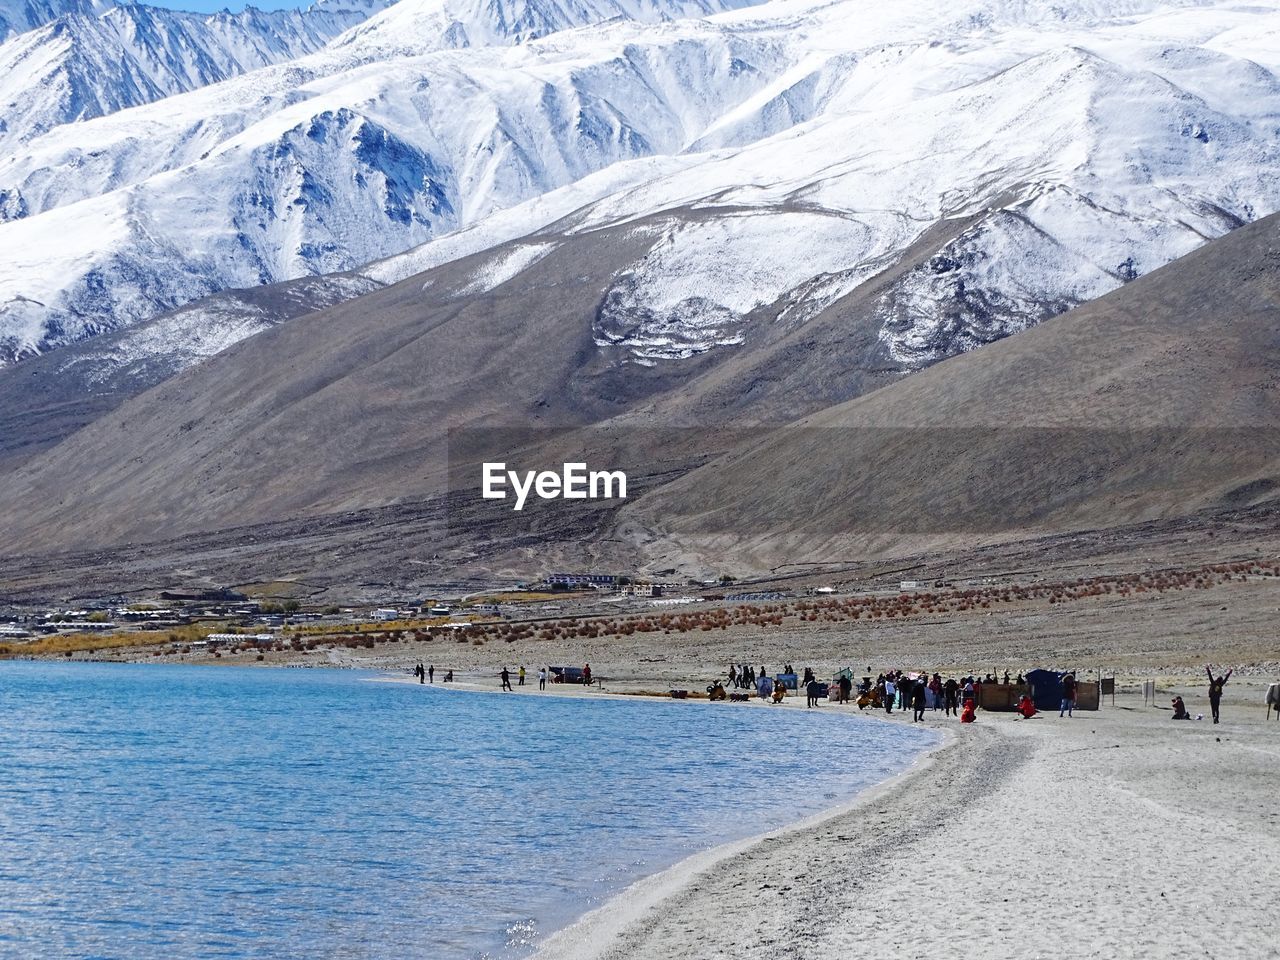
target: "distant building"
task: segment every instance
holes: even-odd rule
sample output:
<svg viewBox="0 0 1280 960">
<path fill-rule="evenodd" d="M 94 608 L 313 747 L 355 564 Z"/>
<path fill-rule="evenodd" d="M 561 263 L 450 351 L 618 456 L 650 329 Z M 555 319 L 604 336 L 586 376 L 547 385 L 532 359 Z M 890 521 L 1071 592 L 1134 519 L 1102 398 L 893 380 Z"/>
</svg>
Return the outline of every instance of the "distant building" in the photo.
<svg viewBox="0 0 1280 960">
<path fill-rule="evenodd" d="M 662 596 L 666 593 L 681 590 L 682 584 L 670 582 L 642 581 L 621 585 L 618 592 L 624 596 L 631 596 L 653 598 Z"/>
<path fill-rule="evenodd" d="M 544 582 L 554 588 L 591 587 L 608 587 L 615 586 L 620 578 L 616 575 L 589 573 L 582 574 L 556 573 L 547 577 Z"/>
<path fill-rule="evenodd" d="M 619 593 L 624 596 L 647 597 L 651 598 L 660 596 L 662 592 L 662 585 L 644 581 L 640 581 L 622 585 L 619 589 Z"/>
<path fill-rule="evenodd" d="M 241 644 L 247 642 L 251 642 L 259 646 L 269 645 L 276 642 L 278 636 L 271 634 L 235 634 L 215 633 L 207 635 L 202 641 L 195 641 L 191 646 L 208 646 L 226 644 Z"/>
<path fill-rule="evenodd" d="M 398 620 L 400 615 L 396 609 L 386 608 L 380 608 L 372 611 L 371 619 L 381 622 L 386 622 Z"/>
</svg>

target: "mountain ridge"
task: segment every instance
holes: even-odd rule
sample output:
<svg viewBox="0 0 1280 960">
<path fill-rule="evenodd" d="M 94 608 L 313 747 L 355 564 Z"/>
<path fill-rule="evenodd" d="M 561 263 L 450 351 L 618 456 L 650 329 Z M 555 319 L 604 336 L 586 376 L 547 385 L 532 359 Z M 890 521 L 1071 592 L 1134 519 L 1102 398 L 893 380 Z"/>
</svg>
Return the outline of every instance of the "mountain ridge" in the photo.
<svg viewBox="0 0 1280 960">
<path fill-rule="evenodd" d="M 1003 204 L 1014 214 L 956 252 L 950 278 L 920 277 L 915 302 L 891 304 L 899 351 L 928 364 L 931 329 L 952 321 L 930 314 L 930 303 L 980 291 L 963 310 L 975 330 L 992 311 L 1026 325 L 1101 293 L 1277 207 L 1274 125 L 1280 111 L 1279 52 L 1267 46 L 1280 13 L 1273 7 L 1229 8 L 1208 4 L 1129 3 L 1105 16 L 1089 3 L 1058 11 L 994 0 L 972 0 L 961 10 L 921 0 L 861 24 L 861 45 L 844 41 L 855 9 L 847 4 L 763 5 L 649 27 L 615 20 L 558 32 L 514 46 L 447 50 L 401 61 L 377 59 L 404 44 L 396 25 L 441 8 L 402 0 L 317 54 L 84 126 L 101 147 L 91 155 L 53 131 L 0 173 L 0 190 L 30 215 L 0 227 L 0 252 L 19 269 L 0 273 L 0 331 L 13 358 L 132 322 L 222 289 L 354 268 L 456 232 L 614 167 L 653 157 L 680 162 L 612 199 L 622 216 L 727 196 L 764 205 L 794 198 L 866 223 L 869 236 L 893 236 L 901 247 L 938 219 Z M 843 271 L 884 252 L 864 240 L 848 239 Z M 74 250 L 63 239 L 81 223 L 97 224 L 99 243 Z M 364 129 L 388 147 L 361 156 Z M 22 257 L 33 249 L 45 257 L 44 279 Z M 466 124 L 438 108 L 447 99 L 466 111 Z M 663 313 L 649 286 L 637 308 Z M 766 285 L 753 298 L 765 303 L 779 292 Z M 1034 109 L 1050 95 L 1058 106 L 1052 113 Z M 945 41 L 934 34 L 959 24 Z"/>
</svg>

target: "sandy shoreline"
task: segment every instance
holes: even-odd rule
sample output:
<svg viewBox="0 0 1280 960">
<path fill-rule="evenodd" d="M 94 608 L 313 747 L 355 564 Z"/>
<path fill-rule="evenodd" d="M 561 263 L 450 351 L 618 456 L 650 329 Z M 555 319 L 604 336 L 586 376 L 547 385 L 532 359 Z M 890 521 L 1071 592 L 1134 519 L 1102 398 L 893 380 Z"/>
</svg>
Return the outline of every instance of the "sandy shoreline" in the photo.
<svg viewBox="0 0 1280 960">
<path fill-rule="evenodd" d="M 1122 695 L 1099 711 L 1060 720 L 1055 713 L 1026 721 L 984 711 L 972 727 L 930 717 L 929 728 L 945 730 L 947 740 L 898 776 L 822 813 L 770 833 L 712 848 L 639 882 L 541 944 L 536 960 L 703 960 L 765 950 L 771 957 L 818 958 L 865 948 L 879 957 L 934 957 L 959 947 L 978 957 L 1280 957 L 1280 944 L 1270 927 L 1275 886 L 1280 879 L 1280 778 L 1271 773 L 1280 759 L 1280 723 L 1266 724 L 1257 685 L 1239 685 L 1223 707 L 1223 723 L 1171 721 L 1167 710 L 1142 705 L 1140 696 Z M 613 696 L 582 691 L 548 690 L 547 695 Z M 487 685 L 466 683 L 460 690 L 497 692 Z"/>
<path fill-rule="evenodd" d="M 1245 709 L 1224 710 L 1225 724 L 1173 723 L 1166 712 L 1126 704 L 1066 721 L 1044 716 L 1028 722 L 990 713 L 908 773 L 822 821 L 726 853 L 704 868 L 670 872 L 664 890 L 640 912 L 608 906 L 547 941 L 539 960 L 632 960 L 734 956 L 757 945 L 783 957 L 823 957 L 868 941 L 877 957 L 934 957 L 960 946 L 979 957 L 1263 957 L 1280 955 L 1271 923 L 1275 885 L 1280 876 L 1280 814 L 1276 814 L 1276 778 L 1266 775 L 1280 757 L 1280 733 L 1243 717 Z"/>
</svg>

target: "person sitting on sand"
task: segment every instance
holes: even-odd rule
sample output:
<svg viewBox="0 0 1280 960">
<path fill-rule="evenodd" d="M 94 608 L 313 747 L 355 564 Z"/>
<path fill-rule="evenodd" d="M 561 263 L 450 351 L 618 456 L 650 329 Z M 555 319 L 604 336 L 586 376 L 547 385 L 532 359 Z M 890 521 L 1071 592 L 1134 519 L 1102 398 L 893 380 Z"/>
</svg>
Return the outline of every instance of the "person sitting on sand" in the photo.
<svg viewBox="0 0 1280 960">
<path fill-rule="evenodd" d="M 1024 693 L 1020 698 L 1017 705 L 1017 710 L 1024 719 L 1029 719 L 1037 714 L 1037 710 L 1031 698 L 1028 694 Z"/>
<path fill-rule="evenodd" d="M 1172 699 L 1172 707 L 1173 713 L 1172 718 L 1176 720 L 1188 720 L 1192 719 L 1186 708 L 1184 700 L 1181 696 L 1174 696 Z"/>
<path fill-rule="evenodd" d="M 446 683 L 453 682 L 454 678 L 453 676 L 453 672 L 450 668 L 446 673 L 442 681 Z"/>
<path fill-rule="evenodd" d="M 786 685 L 779 681 L 773 684 L 772 697 L 772 702 L 776 704 L 781 703 L 786 695 Z"/>
<path fill-rule="evenodd" d="M 1209 678 L 1209 698 L 1214 725 L 1219 723 L 1219 708 L 1224 686 L 1234 670 L 1229 669 L 1225 675 L 1221 675 L 1215 678 L 1212 671 L 1211 665 L 1206 665 L 1206 671 Z"/>
<path fill-rule="evenodd" d="M 971 699 L 967 699 L 964 703 L 963 709 L 960 716 L 960 723 L 973 723 L 976 719 L 976 715 L 975 702 Z"/>
</svg>

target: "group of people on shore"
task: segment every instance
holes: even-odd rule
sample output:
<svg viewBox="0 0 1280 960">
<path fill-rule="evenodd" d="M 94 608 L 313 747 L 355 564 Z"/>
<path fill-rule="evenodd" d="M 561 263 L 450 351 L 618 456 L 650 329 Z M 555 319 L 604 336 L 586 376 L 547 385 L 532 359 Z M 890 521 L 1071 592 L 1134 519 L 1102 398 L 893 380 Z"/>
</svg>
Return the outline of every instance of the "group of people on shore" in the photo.
<svg viewBox="0 0 1280 960">
<path fill-rule="evenodd" d="M 982 675 L 976 672 L 962 677 L 944 677 L 938 672 L 911 673 L 896 669 L 879 674 L 873 682 L 868 674 L 855 686 L 851 671 L 843 669 L 830 684 L 819 681 L 812 668 L 806 667 L 799 679 L 789 663 L 776 677 L 771 677 L 763 664 L 757 672 L 753 666 L 734 664 L 728 670 L 729 686 L 754 688 L 759 697 L 777 703 L 786 698 L 788 684 L 805 691 L 808 707 L 817 707 L 822 699 L 834 700 L 841 705 L 856 702 L 860 709 L 879 708 L 887 712 L 912 710 L 913 722 L 922 722 L 927 711 L 943 711 L 945 717 L 955 716 L 963 723 L 974 722 L 982 685 L 1023 685 L 1024 679 L 1020 672 L 1015 678 L 1007 669 L 1002 676 L 992 672 Z M 1076 684 L 1074 674 L 1068 673 L 1062 679 L 1061 715 L 1072 715 L 1076 701 Z M 1025 718 L 1029 718 L 1038 712 L 1028 694 L 1024 692 L 1015 709 Z"/>
<path fill-rule="evenodd" d="M 728 671 L 727 687 L 749 690 L 756 690 L 759 694 L 761 681 L 769 680 L 769 692 L 765 696 L 771 695 L 773 680 L 768 673 L 765 666 L 761 665 L 758 671 L 752 664 L 731 664 Z M 781 675 L 792 675 L 794 671 L 791 665 L 787 663 L 780 672 Z"/>
<path fill-rule="evenodd" d="M 976 717 L 976 708 L 981 684 L 999 682 L 992 673 L 983 678 L 971 675 L 960 678 L 949 677 L 943 678 L 939 672 L 910 674 L 901 670 L 892 670 L 878 675 L 873 685 L 868 675 L 859 685 L 858 706 L 862 708 L 880 706 L 889 714 L 895 709 L 913 711 L 913 722 L 923 722 L 926 710 L 942 709 L 945 717 L 956 716 L 964 723 L 973 722 Z M 849 683 L 852 678 L 844 678 L 843 683 Z M 1005 682 L 1009 683 L 1007 670 Z"/>
<path fill-rule="evenodd" d="M 926 711 L 942 710 L 945 717 L 956 716 L 963 723 L 974 722 L 983 685 L 1025 686 L 1023 674 L 1012 677 L 1009 671 L 944 678 L 939 672 L 910 673 L 896 669 L 881 673 L 872 682 L 869 672 L 855 687 L 851 670 L 841 670 L 830 683 L 819 682 L 812 668 L 806 667 L 800 680 L 788 663 L 777 677 L 770 677 L 763 664 L 757 673 L 753 666 L 733 664 L 728 670 L 729 686 L 754 688 L 759 697 L 779 704 L 787 695 L 788 684 L 805 691 L 808 708 L 817 707 L 822 699 L 834 700 L 841 705 L 855 701 L 860 709 L 879 708 L 887 712 L 913 710 L 913 722 L 923 722 Z M 1073 671 L 1060 674 L 1059 717 L 1073 717 L 1080 686 Z M 1218 724 L 1223 690 L 1233 671 L 1215 676 L 1212 665 L 1207 665 L 1208 694 L 1213 722 Z M 1011 696 L 1007 701 L 1026 720 L 1039 713 L 1029 689 L 1024 689 L 1015 702 Z M 1173 701 L 1173 719 L 1192 719 L 1181 696 L 1174 696 Z"/>
<path fill-rule="evenodd" d="M 868 674 L 855 686 L 850 670 L 841 671 L 830 684 L 819 682 L 812 668 L 807 667 L 795 685 L 805 690 L 808 707 L 817 707 L 822 699 L 833 699 L 840 704 L 856 702 L 860 709 L 879 708 L 891 713 L 896 709 L 913 711 L 913 722 L 922 722 L 927 710 L 943 710 L 945 716 L 955 716 L 965 723 L 974 721 L 980 686 L 984 683 L 1001 683 L 995 674 L 965 676 L 961 678 L 944 678 L 938 672 L 910 674 L 899 669 L 879 674 L 873 682 Z M 788 679 L 796 677 L 789 664 L 778 677 L 772 679 L 762 665 L 759 675 L 750 667 L 738 669 L 732 664 L 729 671 L 729 685 L 743 686 L 742 676 L 755 677 L 754 684 L 759 697 L 778 703 L 785 699 Z M 1003 683 L 1022 682 L 1021 674 L 1014 682 L 1006 670 Z"/>
<path fill-rule="evenodd" d="M 420 660 L 415 666 L 413 672 L 419 683 L 434 683 L 435 668 L 433 664 L 425 666 Z M 441 680 L 446 683 L 453 682 L 453 671 L 448 669 Z"/>
<path fill-rule="evenodd" d="M 540 666 L 537 671 L 538 688 L 541 692 L 546 689 L 547 682 L 552 679 L 552 669 L 548 666 Z M 507 692 L 513 692 L 511 681 L 511 671 L 505 664 L 499 672 L 500 690 Z M 582 684 L 589 686 L 592 682 L 592 673 L 590 664 L 584 664 L 581 672 Z M 517 686 L 526 686 L 527 672 L 525 665 L 520 665 L 517 670 Z"/>
</svg>

